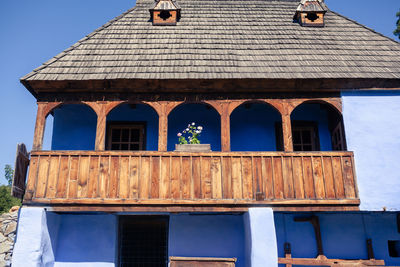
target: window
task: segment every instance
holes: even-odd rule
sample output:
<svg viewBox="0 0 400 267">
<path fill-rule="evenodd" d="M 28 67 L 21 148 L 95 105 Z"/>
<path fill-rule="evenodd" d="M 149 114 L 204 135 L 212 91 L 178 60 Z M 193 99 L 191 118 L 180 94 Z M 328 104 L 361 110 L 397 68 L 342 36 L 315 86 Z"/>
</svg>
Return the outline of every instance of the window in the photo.
<svg viewBox="0 0 400 267">
<path fill-rule="evenodd" d="M 400 257 L 400 241 L 398 240 L 389 240 L 388 243 L 389 256 L 392 257 Z"/>
<path fill-rule="evenodd" d="M 346 144 L 344 136 L 344 133 L 343 124 L 340 120 L 339 122 L 336 126 L 332 131 L 332 150 L 337 151 L 345 151 L 346 149 Z"/>
<path fill-rule="evenodd" d="M 145 150 L 145 123 L 117 123 L 111 122 L 113 123 L 109 123 L 107 133 L 107 150 Z"/>
<path fill-rule="evenodd" d="M 168 262 L 168 217 L 164 216 L 120 216 L 119 247 L 119 267 L 158 267 L 167 266 Z"/>
<path fill-rule="evenodd" d="M 319 151 L 320 149 L 318 134 L 318 127 L 316 122 L 294 121 L 292 124 L 292 133 L 293 147 L 294 151 Z"/>
</svg>

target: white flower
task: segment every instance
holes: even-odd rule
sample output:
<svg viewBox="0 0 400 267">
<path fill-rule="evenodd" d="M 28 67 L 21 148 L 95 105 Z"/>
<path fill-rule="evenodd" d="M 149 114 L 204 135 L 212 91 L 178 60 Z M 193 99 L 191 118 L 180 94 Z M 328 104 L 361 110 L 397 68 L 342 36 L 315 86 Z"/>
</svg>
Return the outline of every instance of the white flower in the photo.
<svg viewBox="0 0 400 267">
<path fill-rule="evenodd" d="M 189 131 L 189 128 L 186 128 L 186 131 Z"/>
<path fill-rule="evenodd" d="M 196 131 L 194 132 L 198 134 L 202 132 L 198 130 L 196 130 Z"/>
<path fill-rule="evenodd" d="M 202 126 L 198 126 L 197 129 L 201 131 L 203 128 Z"/>
<path fill-rule="evenodd" d="M 193 127 L 195 124 L 195 122 L 192 122 Z"/>
<path fill-rule="evenodd" d="M 182 133 L 178 133 L 177 135 L 178 137 L 182 136 Z"/>
</svg>

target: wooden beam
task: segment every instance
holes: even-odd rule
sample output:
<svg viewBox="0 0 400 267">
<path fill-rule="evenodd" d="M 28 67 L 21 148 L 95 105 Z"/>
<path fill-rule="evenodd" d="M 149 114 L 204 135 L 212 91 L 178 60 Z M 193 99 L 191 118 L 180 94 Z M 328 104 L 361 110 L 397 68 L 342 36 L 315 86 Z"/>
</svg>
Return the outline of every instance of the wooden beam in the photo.
<svg viewBox="0 0 400 267">
<path fill-rule="evenodd" d="M 44 133 L 46 124 L 46 119 L 50 112 L 55 108 L 61 104 L 61 102 L 38 102 L 38 107 L 36 120 L 35 127 L 34 137 L 32 150 L 35 151 L 42 150 Z"/>
<path fill-rule="evenodd" d="M 284 147 L 284 151 L 287 152 L 292 152 L 293 150 L 292 130 L 291 123 L 290 113 L 286 112 L 283 114 L 282 115 L 282 130 Z"/>
</svg>

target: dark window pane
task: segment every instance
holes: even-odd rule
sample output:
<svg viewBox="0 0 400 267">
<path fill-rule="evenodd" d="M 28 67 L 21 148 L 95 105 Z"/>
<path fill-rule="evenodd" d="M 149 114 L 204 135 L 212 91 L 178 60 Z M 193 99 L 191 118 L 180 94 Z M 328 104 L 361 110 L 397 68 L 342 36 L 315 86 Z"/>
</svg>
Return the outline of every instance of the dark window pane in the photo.
<svg viewBox="0 0 400 267">
<path fill-rule="evenodd" d="M 131 146 L 131 150 L 139 150 L 139 144 L 132 144 Z"/>
<path fill-rule="evenodd" d="M 120 137 L 121 131 L 120 129 L 113 129 L 112 132 L 112 142 L 118 142 L 120 141 Z"/>
<path fill-rule="evenodd" d="M 303 151 L 312 151 L 312 146 L 310 145 L 303 145 Z"/>
<path fill-rule="evenodd" d="M 129 145 L 127 144 L 121 144 L 121 150 L 129 150 Z"/>
<path fill-rule="evenodd" d="M 129 129 L 122 129 L 122 140 L 120 141 L 124 142 L 128 142 L 129 140 Z"/>
<path fill-rule="evenodd" d="M 296 130 L 294 131 L 293 132 L 293 143 L 296 144 L 301 144 L 301 142 L 300 131 Z"/>
<path fill-rule="evenodd" d="M 305 143 L 310 144 L 311 142 L 311 132 L 312 131 L 306 130 L 302 132 L 303 136 L 303 143 Z"/>
<path fill-rule="evenodd" d="M 111 149 L 114 150 L 119 150 L 119 144 L 112 144 Z"/>
<path fill-rule="evenodd" d="M 301 145 L 294 145 L 294 151 L 302 151 L 302 149 Z"/>
<path fill-rule="evenodd" d="M 132 129 L 131 132 L 131 142 L 139 142 L 140 138 L 140 130 L 138 129 Z"/>
</svg>

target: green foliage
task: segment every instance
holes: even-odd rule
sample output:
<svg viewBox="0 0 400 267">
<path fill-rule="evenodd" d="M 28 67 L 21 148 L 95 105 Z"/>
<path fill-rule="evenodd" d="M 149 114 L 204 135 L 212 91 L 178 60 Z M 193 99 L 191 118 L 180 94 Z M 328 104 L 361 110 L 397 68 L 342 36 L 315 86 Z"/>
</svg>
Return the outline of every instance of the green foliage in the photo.
<svg viewBox="0 0 400 267">
<path fill-rule="evenodd" d="M 187 125 L 189 126 L 184 130 L 181 132 L 177 133 L 179 144 L 200 144 L 200 142 L 199 137 L 203 129 L 203 127 L 201 126 L 196 126 L 196 125 L 193 121 L 192 123 Z M 187 135 L 188 141 L 186 138 Z"/>
<path fill-rule="evenodd" d="M 13 185 L 12 184 L 12 181 L 14 173 L 14 171 L 12 167 L 10 167 L 12 166 L 8 164 L 6 165 L 5 166 L 5 170 L 4 168 L 5 174 L 5 178 L 7 181 L 9 186 Z"/>
<path fill-rule="evenodd" d="M 7 180 L 8 184 L 9 185 L 1 185 L 0 188 L 0 214 L 5 213 L 9 211 L 11 207 L 16 206 L 21 206 L 21 201 L 18 199 L 11 196 L 11 188 L 12 180 L 14 172 L 13 168 L 9 165 L 6 165 L 4 169 L 5 171 L 5 179 Z"/>
<path fill-rule="evenodd" d="M 10 209 L 11 207 L 16 206 L 21 206 L 21 201 L 18 199 L 11 196 L 11 186 L 1 185 L 0 188 L 0 214 L 7 213 Z"/>
<path fill-rule="evenodd" d="M 396 22 L 397 27 L 393 33 L 394 33 L 394 35 L 398 36 L 399 40 L 400 38 L 400 11 L 398 12 L 397 12 L 396 16 L 398 17 L 397 24 Z"/>
</svg>

